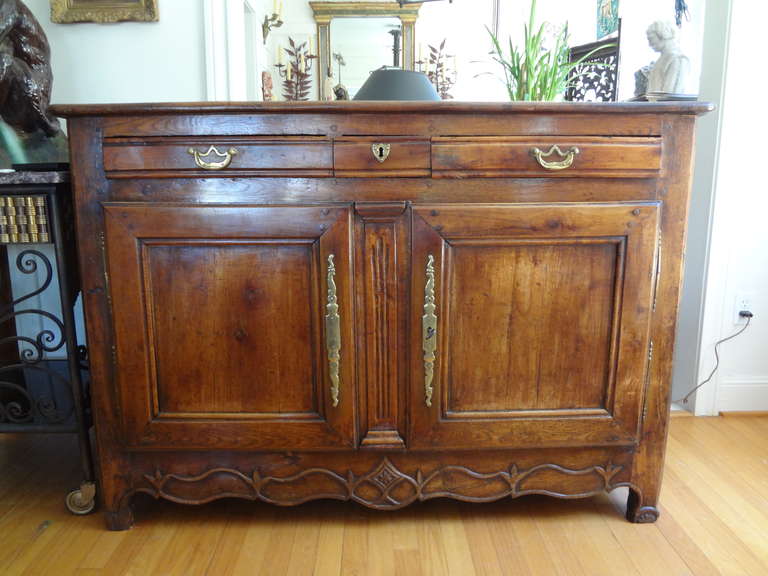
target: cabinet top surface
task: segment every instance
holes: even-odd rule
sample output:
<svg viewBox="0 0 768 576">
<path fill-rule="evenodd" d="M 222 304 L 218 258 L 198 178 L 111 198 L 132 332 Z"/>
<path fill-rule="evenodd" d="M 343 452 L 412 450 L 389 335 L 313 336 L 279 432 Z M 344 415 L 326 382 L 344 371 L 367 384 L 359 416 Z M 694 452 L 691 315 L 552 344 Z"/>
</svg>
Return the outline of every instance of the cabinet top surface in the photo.
<svg viewBox="0 0 768 576">
<path fill-rule="evenodd" d="M 713 110 L 715 106 L 708 102 L 689 101 L 663 102 L 622 102 L 618 103 L 586 102 L 385 102 L 363 101 L 326 102 L 206 102 L 184 103 L 156 103 L 55 105 L 50 108 L 56 116 L 69 117 L 117 116 L 125 115 L 216 114 L 321 113 L 325 114 L 376 113 L 452 114 L 486 114 L 493 113 L 526 114 L 665 114 L 700 115 Z"/>
</svg>

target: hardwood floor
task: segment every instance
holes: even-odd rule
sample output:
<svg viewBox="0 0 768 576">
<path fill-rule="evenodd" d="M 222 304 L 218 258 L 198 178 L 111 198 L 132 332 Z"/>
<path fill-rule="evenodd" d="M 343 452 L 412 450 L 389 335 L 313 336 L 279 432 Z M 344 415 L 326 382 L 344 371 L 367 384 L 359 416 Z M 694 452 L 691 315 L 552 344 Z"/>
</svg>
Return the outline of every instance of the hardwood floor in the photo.
<svg viewBox="0 0 768 576">
<path fill-rule="evenodd" d="M 221 501 L 197 509 L 144 499 L 137 500 L 137 525 L 128 532 L 106 532 L 101 514 L 74 518 L 64 509 L 63 496 L 79 482 L 74 437 L 0 435 L 0 574 L 66 575 L 129 574 L 267 574 L 386 574 L 434 574 L 597 575 L 768 574 L 768 417 L 731 416 L 718 418 L 673 417 L 661 500 L 662 514 L 656 525 L 631 525 L 622 516 L 626 493 L 622 491 L 588 500 L 565 501 L 533 496 L 481 506 L 437 500 L 392 513 L 370 511 L 349 503 L 323 502 L 287 509 L 239 501 Z"/>
</svg>

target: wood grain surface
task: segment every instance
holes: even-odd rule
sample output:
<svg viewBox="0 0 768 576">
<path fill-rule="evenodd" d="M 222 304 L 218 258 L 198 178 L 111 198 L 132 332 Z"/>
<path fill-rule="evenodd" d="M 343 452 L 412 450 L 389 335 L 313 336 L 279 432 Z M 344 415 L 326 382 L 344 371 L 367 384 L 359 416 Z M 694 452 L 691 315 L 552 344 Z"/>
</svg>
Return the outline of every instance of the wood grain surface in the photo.
<svg viewBox="0 0 768 576">
<path fill-rule="evenodd" d="M 573 177 L 596 176 L 615 176 L 625 178 L 653 177 L 660 168 L 661 156 L 661 140 L 657 138 L 642 138 L 598 137 L 586 138 L 554 136 L 524 137 L 439 138 L 433 139 L 432 154 L 432 169 L 436 176 L 444 177 L 469 176 L 501 177 L 514 175 L 521 176 Z M 574 155 L 571 166 L 563 170 L 554 171 L 545 169 L 531 154 L 535 148 L 546 154 L 555 146 L 564 154 L 574 149 Z M 542 158 L 546 162 L 560 162 L 564 157 L 556 153 Z"/>
<path fill-rule="evenodd" d="M 119 172 L 130 173 L 135 177 L 137 172 L 169 173 L 191 171 L 206 174 L 196 163 L 194 157 L 188 150 L 197 151 L 200 159 L 207 162 L 220 162 L 223 158 L 215 153 L 228 154 L 232 150 L 230 169 L 268 174 L 273 173 L 310 174 L 314 172 L 331 171 L 333 164 L 331 143 L 323 139 L 310 139 L 284 138 L 279 140 L 259 138 L 245 139 L 213 137 L 202 139 L 155 138 L 137 142 L 130 139 L 110 139 L 104 143 L 104 168 L 107 173 Z M 206 155 L 212 145 L 216 150 Z"/>
<path fill-rule="evenodd" d="M 421 317 L 424 288 L 423 266 L 430 254 L 435 255 L 439 362 L 435 370 L 434 386 L 440 401 L 431 411 L 425 407 L 423 389 L 411 387 L 411 440 L 412 446 L 466 448 L 485 444 L 534 446 L 624 444 L 636 442 L 646 362 L 651 300 L 651 279 L 657 240 L 658 206 L 593 204 L 548 206 L 516 205 L 431 205 L 414 207 L 412 324 Z M 421 376 L 421 334 L 412 331 L 412 372 Z"/>
<path fill-rule="evenodd" d="M 378 138 L 374 137 L 346 138 L 342 137 L 334 140 L 334 172 L 335 176 L 354 177 L 373 177 L 380 176 L 407 177 L 430 176 L 431 155 L 431 147 L 429 139 L 416 140 L 405 137 L 392 137 Z M 375 145 L 388 145 L 389 149 L 386 157 L 382 160 L 377 160 L 372 148 Z"/>
</svg>

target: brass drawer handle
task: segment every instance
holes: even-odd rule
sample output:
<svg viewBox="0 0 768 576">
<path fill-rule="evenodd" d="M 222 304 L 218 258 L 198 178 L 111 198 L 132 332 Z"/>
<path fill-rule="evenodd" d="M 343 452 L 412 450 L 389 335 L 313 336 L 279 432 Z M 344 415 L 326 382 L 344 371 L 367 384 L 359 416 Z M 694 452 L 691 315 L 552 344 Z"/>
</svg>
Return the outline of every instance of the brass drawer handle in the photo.
<svg viewBox="0 0 768 576">
<path fill-rule="evenodd" d="M 436 356 L 437 340 L 437 321 L 435 299 L 435 282 L 434 255 L 428 255 L 426 270 L 426 281 L 422 321 L 425 380 L 424 381 L 425 403 L 427 407 L 432 407 L 434 364 Z"/>
<path fill-rule="evenodd" d="M 391 145 L 387 143 L 374 143 L 370 146 L 374 157 L 379 163 L 383 163 L 388 157 L 390 153 L 391 149 Z"/>
<path fill-rule="evenodd" d="M 236 148 L 230 148 L 224 153 L 220 152 L 215 146 L 211 145 L 204 154 L 193 148 L 189 148 L 187 152 L 194 157 L 195 164 L 199 167 L 205 170 L 221 170 L 227 168 L 230 164 L 233 158 L 238 152 Z M 218 161 L 208 162 L 202 159 L 211 156 L 211 154 L 223 159 Z"/>
<path fill-rule="evenodd" d="M 569 168 L 573 163 L 575 158 L 580 152 L 579 147 L 572 147 L 564 154 L 557 145 L 553 145 L 547 152 L 543 152 L 538 148 L 531 148 L 530 153 L 544 169 L 554 171 L 563 170 Z M 544 158 L 555 154 L 564 159 L 563 160 L 550 162 L 544 159 Z"/>
<path fill-rule="evenodd" d="M 329 373 L 331 381 L 331 392 L 332 406 L 337 407 L 339 402 L 340 384 L 339 370 L 340 368 L 340 352 L 341 344 L 339 307 L 337 303 L 337 299 L 335 279 L 335 275 L 334 254 L 328 255 L 327 280 L 327 300 L 325 321 L 327 354 L 329 366 Z"/>
</svg>

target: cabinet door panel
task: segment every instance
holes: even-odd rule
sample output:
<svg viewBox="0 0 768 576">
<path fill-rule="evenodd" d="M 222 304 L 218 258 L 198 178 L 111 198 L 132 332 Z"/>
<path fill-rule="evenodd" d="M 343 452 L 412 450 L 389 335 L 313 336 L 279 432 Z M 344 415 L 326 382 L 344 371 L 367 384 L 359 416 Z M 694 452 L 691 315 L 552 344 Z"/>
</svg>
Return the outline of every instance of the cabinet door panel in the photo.
<svg viewBox="0 0 768 576">
<path fill-rule="evenodd" d="M 556 446 L 575 444 L 630 444 L 636 441 L 645 378 L 655 250 L 658 237 L 658 206 L 654 204 L 630 205 L 594 205 L 576 207 L 572 205 L 470 206 L 434 206 L 414 208 L 414 309 L 412 319 L 414 329 L 411 445 L 418 447 L 469 447 L 473 445 Z M 432 288 L 437 321 L 435 361 L 428 352 L 422 320 Z M 435 279 L 432 287 L 426 283 L 431 255 Z M 427 406 L 428 384 L 432 386 L 432 407 Z"/>
<path fill-rule="evenodd" d="M 353 444 L 353 377 L 350 268 L 350 208 L 276 207 L 159 206 L 110 204 L 105 206 L 108 264 L 114 316 L 120 396 L 126 444 L 136 448 L 181 448 L 284 449 L 298 445 L 306 449 L 343 447 Z M 329 261 L 333 260 L 335 297 L 340 319 L 340 403 L 333 405 L 324 320 L 329 295 Z"/>
<path fill-rule="evenodd" d="M 316 361 L 311 352 L 314 333 L 312 318 L 317 315 L 316 298 L 311 294 L 313 246 L 310 240 L 302 243 L 200 244 L 196 242 L 173 245 L 144 243 L 144 259 L 151 283 L 149 308 L 155 317 L 153 329 L 158 381 L 158 413 L 167 415 L 174 413 L 286 413 L 305 414 L 318 412 L 315 402 Z M 312 382 L 312 386 L 283 386 L 283 382 Z M 244 367 L 250 372 L 251 377 L 244 378 Z M 254 271 L 270 271 L 265 275 Z"/>
<path fill-rule="evenodd" d="M 456 413 L 478 411 L 506 411 L 526 409 L 603 408 L 610 353 L 610 337 L 616 262 L 618 246 L 616 242 L 585 242 L 575 245 L 517 243 L 486 246 L 468 241 L 452 242 L 450 269 L 452 273 L 447 287 L 448 311 L 446 330 L 449 335 L 446 361 L 449 366 L 448 411 Z"/>
</svg>

